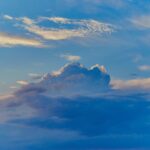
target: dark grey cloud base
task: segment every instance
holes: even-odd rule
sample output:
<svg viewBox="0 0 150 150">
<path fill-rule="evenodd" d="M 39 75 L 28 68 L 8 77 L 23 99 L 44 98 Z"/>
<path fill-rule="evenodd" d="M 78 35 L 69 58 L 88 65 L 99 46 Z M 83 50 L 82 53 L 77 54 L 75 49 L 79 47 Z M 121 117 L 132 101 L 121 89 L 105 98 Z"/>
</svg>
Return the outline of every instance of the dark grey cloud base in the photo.
<svg viewBox="0 0 150 150">
<path fill-rule="evenodd" d="M 141 96 L 131 95 L 132 96 L 123 97 L 107 98 L 101 97 L 95 98 L 87 97 L 65 98 L 52 98 L 44 96 L 28 96 L 21 99 L 16 99 L 16 100 L 1 104 L 1 107 L 6 108 L 0 110 L 1 114 L 6 115 L 7 120 L 0 125 L 1 129 L 8 127 L 9 133 L 6 128 L 3 134 L 9 137 L 10 144 L 12 142 L 12 147 L 16 147 L 20 146 L 22 150 L 27 148 L 25 147 L 30 147 L 33 149 L 97 149 L 109 148 L 111 149 L 136 148 L 150 148 L 149 142 L 150 132 L 149 122 L 150 114 L 150 102 Z M 10 110 L 15 113 L 8 117 L 6 111 Z M 23 115 L 20 108 L 24 108 L 26 110 Z M 14 141 L 20 141 L 19 145 Z M 16 131 L 18 133 L 11 137 Z"/>
</svg>

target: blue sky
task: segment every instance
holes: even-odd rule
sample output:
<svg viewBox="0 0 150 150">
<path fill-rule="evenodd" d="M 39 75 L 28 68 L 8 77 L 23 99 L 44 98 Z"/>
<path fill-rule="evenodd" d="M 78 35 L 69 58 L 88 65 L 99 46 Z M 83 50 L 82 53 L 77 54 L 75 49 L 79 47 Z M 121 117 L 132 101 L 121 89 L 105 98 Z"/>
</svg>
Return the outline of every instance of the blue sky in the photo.
<svg viewBox="0 0 150 150">
<path fill-rule="evenodd" d="M 147 78 L 149 75 L 149 60 L 150 56 L 149 51 L 150 46 L 149 41 L 149 30 L 150 26 L 149 22 L 150 10 L 148 0 L 141 1 L 129 0 L 126 1 L 122 0 L 118 0 L 117 3 L 113 0 L 104 1 L 100 0 L 96 0 L 92 1 L 86 0 L 77 1 L 73 0 L 59 0 L 51 1 L 45 0 L 41 1 L 39 0 L 35 1 L 27 0 L 18 1 L 18 0 L 13 1 L 5 0 L 0 1 L 1 19 L 0 25 L 2 34 L 10 35 L 13 37 L 26 38 L 26 39 L 35 40 L 34 42 L 41 42 L 42 46 L 30 45 L 27 41 L 24 45 L 19 43 L 11 44 L 1 42 L 0 47 L 0 66 L 1 70 L 0 81 L 1 82 L 0 89 L 1 93 L 12 90 L 8 87 L 16 86 L 16 80 L 29 80 L 28 73 L 42 74 L 56 70 L 69 61 L 64 58 L 59 56 L 66 55 L 78 56 L 81 57 L 80 62 L 88 67 L 97 63 L 105 66 L 113 78 L 118 79 L 132 79 L 137 77 L 142 78 Z M 94 24 L 87 35 L 80 35 L 68 37 L 62 40 L 60 39 L 48 39 L 41 36 L 24 28 L 28 25 L 22 22 L 23 17 L 37 21 L 41 17 L 70 19 L 70 21 L 78 20 L 80 23 L 84 20 L 92 20 L 106 24 L 111 24 L 112 33 L 106 31 L 102 32 L 95 28 Z M 50 29 L 63 30 L 86 28 L 81 25 L 67 24 L 46 20 L 42 20 L 35 23 L 40 27 L 50 30 Z M 147 69 L 138 69 L 142 66 L 146 66 Z M 0 37 L 4 39 L 3 35 Z"/>
<path fill-rule="evenodd" d="M 145 150 L 150 148 L 150 124 L 149 120 L 150 116 L 150 48 L 150 0 L 35 0 L 1 0 L 0 5 L 0 107 L 0 149 L 5 150 L 19 149 L 24 150 L 44 150 L 48 149 L 57 150 L 94 150 L 106 149 L 109 150 Z"/>
</svg>

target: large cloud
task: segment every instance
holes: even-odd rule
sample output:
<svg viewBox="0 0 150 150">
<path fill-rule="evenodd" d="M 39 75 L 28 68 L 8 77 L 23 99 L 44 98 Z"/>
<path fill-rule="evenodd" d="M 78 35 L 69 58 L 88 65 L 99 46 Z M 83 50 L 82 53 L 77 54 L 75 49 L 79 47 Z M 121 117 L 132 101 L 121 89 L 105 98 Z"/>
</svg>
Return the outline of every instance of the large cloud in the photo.
<svg viewBox="0 0 150 150">
<path fill-rule="evenodd" d="M 5 149 L 37 149 L 41 150 L 44 149 L 62 149 L 66 150 L 73 149 L 81 149 L 85 150 L 90 149 L 119 148 L 137 148 L 141 147 L 145 149 L 145 145 L 150 148 L 150 129 L 149 125 L 150 111 L 150 104 L 148 95 L 144 94 L 135 94 L 119 96 L 114 93 L 98 96 L 97 94 L 109 89 L 110 76 L 106 72 L 105 68 L 102 66 L 96 65 L 88 69 L 77 63 L 67 65 L 58 71 L 44 76 L 43 76 L 41 82 L 25 85 L 13 95 L 10 96 L 0 101 L 0 128 L 3 132 L 0 134 L 1 141 L 0 142 L 0 148 Z M 5 145 L 6 141 L 12 144 L 10 145 Z M 141 140 L 146 142 L 139 144 Z M 86 96 L 76 96 L 81 94 Z M 87 97 L 87 93 L 91 94 Z M 33 135 L 33 131 L 37 131 Z M 96 97 L 93 97 L 91 93 Z"/>
<path fill-rule="evenodd" d="M 28 18 L 24 17 L 25 18 L 20 18 L 24 24 L 24 28 L 28 31 L 37 35 L 38 35 L 47 40 L 63 40 L 72 38 L 77 37 L 85 37 L 90 34 L 95 34 L 97 31 L 99 34 L 106 33 L 110 33 L 114 31 L 114 29 L 113 25 L 105 23 L 90 19 L 91 20 L 79 19 L 72 19 L 57 17 L 40 17 L 38 21 Z M 54 23 L 58 25 L 58 27 L 50 27 L 48 28 L 39 26 L 37 22 L 42 22 L 44 21 L 49 21 Z M 69 26 L 71 26 L 71 29 L 69 29 Z"/>
<path fill-rule="evenodd" d="M 105 68 L 102 66 L 97 65 L 93 66 L 89 69 L 86 68 L 82 65 L 78 63 L 72 63 L 66 65 L 59 70 L 52 73 L 47 74 L 43 76 L 40 82 L 36 83 L 32 83 L 22 87 L 19 91 L 15 92 L 18 94 L 30 94 L 39 93 L 39 94 L 44 91 L 47 94 L 51 96 L 62 96 L 81 95 L 93 95 L 98 94 L 102 91 L 108 90 L 109 87 L 110 77 L 106 72 Z"/>
<path fill-rule="evenodd" d="M 99 97 L 97 98 L 84 97 L 68 98 L 53 98 L 41 95 L 22 95 L 9 100 L 0 101 L 0 129 L 3 131 L 0 135 L 0 137 L 3 137 L 0 142 L 0 146 L 4 146 L 4 150 L 9 148 L 11 142 L 11 148 L 17 146 L 16 141 L 23 150 L 29 148 L 42 150 L 43 149 L 65 149 L 81 149 L 85 150 L 90 149 L 118 148 L 139 148 L 139 146 L 144 147 L 145 145 L 149 147 L 149 141 L 150 133 L 149 122 L 150 112 L 149 105 L 150 107 L 150 102 L 141 95 L 134 95 L 119 97 L 121 96 L 110 98 Z M 5 141 L 9 142 L 8 146 L 4 145 Z M 142 143 L 140 142 L 141 140 L 146 142 Z M 33 134 L 34 130 L 36 132 Z"/>
<path fill-rule="evenodd" d="M 34 34 L 39 36 L 46 40 L 64 40 L 73 38 L 78 37 L 86 37 L 92 34 L 93 35 L 98 33 L 98 35 L 100 35 L 104 33 L 112 33 L 115 29 L 116 28 L 112 25 L 108 23 L 106 23 L 91 19 L 73 19 L 58 17 L 40 17 L 36 19 L 32 19 L 28 17 L 24 17 L 16 18 L 13 17 L 8 15 L 3 15 L 4 19 L 14 21 L 20 24 L 20 27 L 22 27 L 27 31 Z M 40 24 L 45 24 L 45 22 L 49 22 L 50 23 L 49 27 L 47 27 Z"/>
</svg>

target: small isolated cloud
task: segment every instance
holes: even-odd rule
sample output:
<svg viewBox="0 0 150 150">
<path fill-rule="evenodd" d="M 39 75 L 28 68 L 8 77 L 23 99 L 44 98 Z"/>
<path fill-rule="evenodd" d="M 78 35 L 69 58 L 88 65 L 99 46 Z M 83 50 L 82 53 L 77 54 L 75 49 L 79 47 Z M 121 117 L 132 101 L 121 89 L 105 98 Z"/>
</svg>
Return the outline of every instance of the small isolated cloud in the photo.
<svg viewBox="0 0 150 150">
<path fill-rule="evenodd" d="M 57 17 L 41 17 L 36 19 L 32 19 L 27 17 L 22 17 L 18 18 L 14 18 L 14 20 L 17 22 L 21 22 L 21 25 L 19 25 L 29 32 L 39 36 L 46 40 L 63 40 L 72 38 L 77 37 L 85 37 L 89 35 L 89 34 L 93 34 L 112 33 L 114 30 L 114 26 L 110 24 L 106 23 L 105 23 L 91 19 L 87 20 L 83 19 L 72 19 Z M 41 23 L 48 22 L 46 21 L 57 24 L 53 26 L 46 27 L 39 25 Z M 6 17 L 5 17 L 6 19 L 8 18 Z"/>
<path fill-rule="evenodd" d="M 80 56 L 74 55 L 63 55 L 59 56 L 67 60 L 73 62 L 78 61 L 82 58 Z"/>
<path fill-rule="evenodd" d="M 85 67 L 78 63 L 72 63 L 66 65 L 59 70 L 52 73 L 47 74 L 43 76 L 39 82 L 35 83 L 28 84 L 28 82 L 24 81 L 19 81 L 20 84 L 25 85 L 18 93 L 38 93 L 39 91 L 39 94 L 44 92 L 49 95 L 52 96 L 65 96 L 78 95 L 82 95 L 86 94 L 89 95 L 93 95 L 100 92 L 100 91 L 104 91 L 109 88 L 110 77 L 106 72 L 104 68 L 104 67 L 97 65 L 90 68 L 89 69 Z"/>
<path fill-rule="evenodd" d="M 29 83 L 27 81 L 23 80 L 19 80 L 15 82 L 18 84 L 23 85 L 28 85 Z"/>
<path fill-rule="evenodd" d="M 34 73 L 30 73 L 28 74 L 30 78 L 31 77 L 33 79 L 37 80 L 42 78 L 42 75 Z"/>
<path fill-rule="evenodd" d="M 7 20 L 12 20 L 15 19 L 11 16 L 7 15 L 3 15 L 3 18 Z"/>
<path fill-rule="evenodd" d="M 141 71 L 150 71 L 150 66 L 148 65 L 141 65 L 143 66 L 139 66 L 138 69 Z"/>
<path fill-rule="evenodd" d="M 142 90 L 146 91 L 144 90 L 150 90 L 150 78 L 137 78 L 139 79 L 127 80 L 112 80 L 112 88 L 115 89 L 131 90 L 135 91 L 140 90 L 140 91 Z"/>
<path fill-rule="evenodd" d="M 22 46 L 37 47 L 43 47 L 43 43 L 41 41 L 33 39 L 23 37 L 19 36 L 11 35 L 4 33 L 0 33 L 0 47 L 9 47 L 18 46 Z"/>
</svg>

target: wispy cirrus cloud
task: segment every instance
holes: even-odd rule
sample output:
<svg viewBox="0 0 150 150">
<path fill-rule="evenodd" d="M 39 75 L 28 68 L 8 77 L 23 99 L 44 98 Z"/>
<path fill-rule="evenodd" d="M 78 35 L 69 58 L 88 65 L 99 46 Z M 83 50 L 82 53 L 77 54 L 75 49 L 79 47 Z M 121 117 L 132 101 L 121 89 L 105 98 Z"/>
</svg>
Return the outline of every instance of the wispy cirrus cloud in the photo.
<svg viewBox="0 0 150 150">
<path fill-rule="evenodd" d="M 56 23 L 59 27 L 58 28 L 50 27 L 47 28 L 39 26 L 40 25 L 36 24 L 36 21 L 29 21 L 30 19 L 25 18 L 23 19 L 24 27 L 26 30 L 37 35 L 38 35 L 47 40 L 63 40 L 72 38 L 77 37 L 85 37 L 92 33 L 96 33 L 97 32 L 102 34 L 103 33 L 109 33 L 113 32 L 113 26 L 109 24 L 98 22 L 100 21 L 92 20 L 88 20 L 72 19 L 57 17 L 51 17 L 53 18 L 45 17 L 40 17 L 39 20 L 39 22 L 48 21 Z M 72 29 L 70 29 L 69 30 L 68 25 L 72 25 Z M 63 25 L 65 25 L 65 27 L 60 27 Z M 73 27 L 76 26 L 78 27 Z"/>
<path fill-rule="evenodd" d="M 26 38 L 21 36 L 11 35 L 4 33 L 0 33 L 0 47 L 7 47 L 22 46 L 37 47 L 44 47 L 43 43 L 39 40 L 34 39 L 30 38 Z"/>
<path fill-rule="evenodd" d="M 131 19 L 131 22 L 136 26 L 140 28 L 142 28 L 149 29 L 150 27 L 150 14 L 146 15 L 137 16 Z"/>
<path fill-rule="evenodd" d="M 5 14 L 4 16 L 3 14 L 3 18 L 7 20 L 13 20 L 13 17 L 9 15 Z"/>
<path fill-rule="evenodd" d="M 17 36 L 17 34 L 13 34 L 2 32 L 0 32 L 0 47 L 7 47 L 22 46 L 37 47 L 39 48 L 44 47 L 45 47 L 43 42 L 41 40 L 33 38 L 29 38 L 22 35 L 21 36 Z M 3 15 L 3 18 L 6 20 L 14 21 L 12 20 L 17 19 L 11 16 L 6 14 L 7 15 Z M 24 19 L 26 22 L 28 21 Z"/>
<path fill-rule="evenodd" d="M 150 66 L 148 65 L 142 65 L 137 68 L 141 71 L 150 71 Z"/>
<path fill-rule="evenodd" d="M 114 26 L 110 24 L 101 22 L 96 20 L 91 19 L 85 20 L 87 19 L 71 19 L 59 17 L 39 17 L 36 19 L 32 19 L 28 17 L 22 17 L 18 18 L 12 17 L 8 15 L 6 16 L 5 14 L 4 19 L 11 20 L 8 18 L 13 18 L 14 21 L 20 23 L 20 27 L 22 27 L 27 31 L 40 37 L 46 40 L 63 40 L 78 37 L 85 37 L 90 35 L 91 34 L 100 34 L 100 35 L 104 33 L 112 33 L 114 30 Z M 42 26 L 39 24 L 44 22 L 48 22 L 53 23 L 56 25 L 45 27 L 43 24 Z"/>
</svg>

